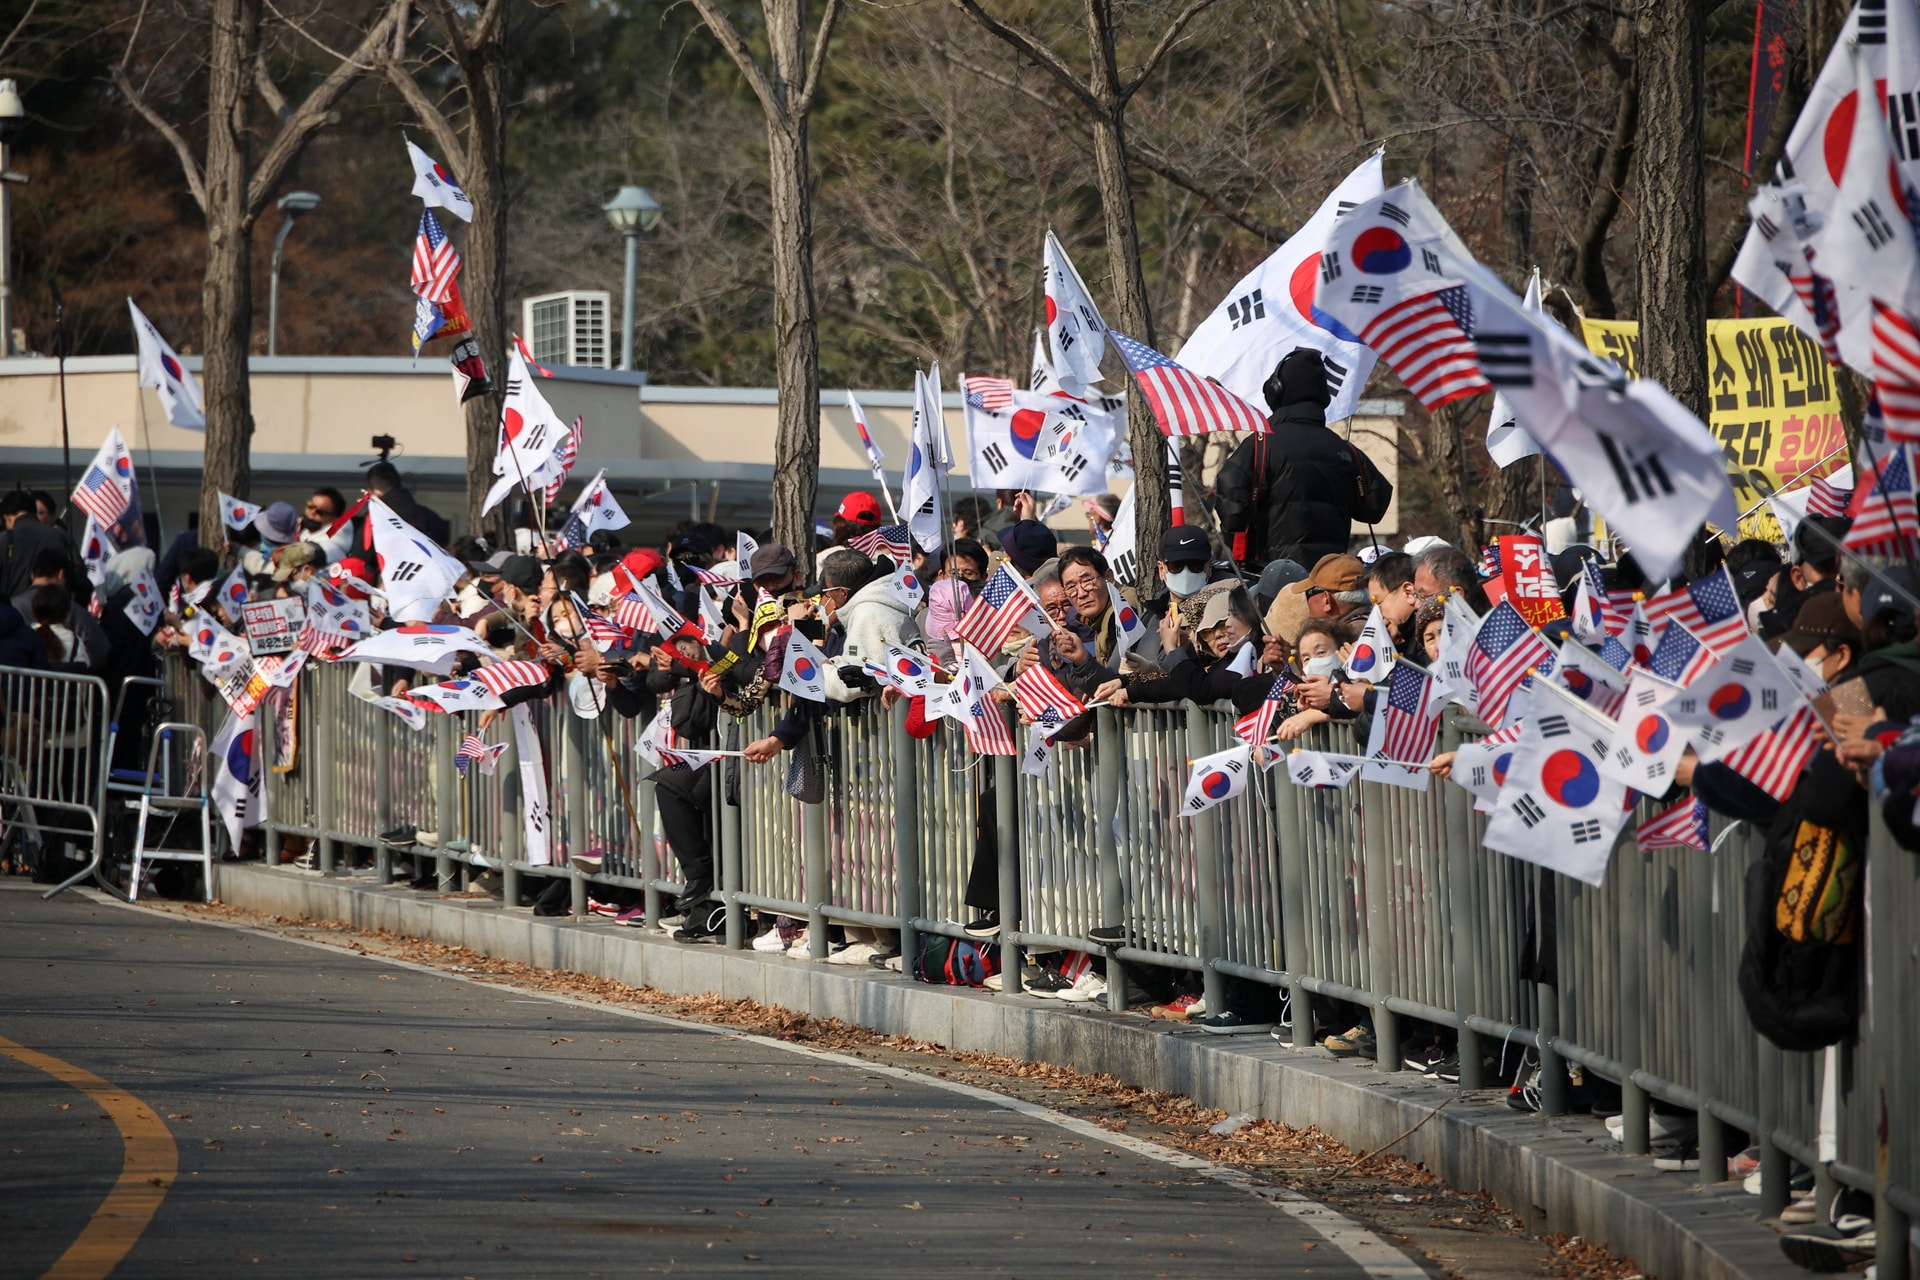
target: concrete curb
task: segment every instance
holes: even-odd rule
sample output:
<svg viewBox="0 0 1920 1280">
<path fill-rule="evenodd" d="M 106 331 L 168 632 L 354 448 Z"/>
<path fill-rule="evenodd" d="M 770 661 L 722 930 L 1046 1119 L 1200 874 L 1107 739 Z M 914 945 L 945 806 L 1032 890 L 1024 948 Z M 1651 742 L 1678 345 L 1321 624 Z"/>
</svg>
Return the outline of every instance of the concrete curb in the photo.
<svg viewBox="0 0 1920 1280">
<path fill-rule="evenodd" d="M 1782 1257 L 1775 1233 L 1753 1216 L 1759 1202 L 1732 1184 L 1705 1191 L 1690 1174 L 1655 1171 L 1649 1158 L 1629 1158 L 1613 1148 L 1597 1120 L 1518 1114 L 1492 1091 L 1467 1095 L 1408 1073 L 1382 1073 L 1320 1054 L 1295 1052 L 1266 1037 L 1214 1037 L 1172 1024 L 1035 998 L 927 985 L 867 969 L 840 968 L 714 946 L 687 946 L 601 920 L 544 919 L 493 901 L 428 896 L 406 888 L 244 864 L 219 864 L 215 895 L 231 905 L 278 916 L 334 921 L 469 948 L 496 958 L 592 975 L 676 994 L 719 994 L 967 1050 L 1056 1063 L 1191 1097 L 1197 1104 L 1319 1129 L 1356 1150 L 1374 1149 L 1433 1115 L 1394 1149 L 1460 1190 L 1484 1190 L 1539 1232 L 1584 1236 L 1665 1280 L 1803 1280 L 1807 1274 Z"/>
</svg>

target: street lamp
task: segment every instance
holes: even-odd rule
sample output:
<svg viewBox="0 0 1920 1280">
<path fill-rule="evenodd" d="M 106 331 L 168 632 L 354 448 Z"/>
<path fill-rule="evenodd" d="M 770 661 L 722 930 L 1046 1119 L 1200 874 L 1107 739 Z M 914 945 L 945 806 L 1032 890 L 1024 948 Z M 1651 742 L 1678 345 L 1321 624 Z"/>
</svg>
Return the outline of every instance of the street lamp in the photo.
<svg viewBox="0 0 1920 1280">
<path fill-rule="evenodd" d="M 13 173 L 10 169 L 10 148 L 25 127 L 25 109 L 14 79 L 0 80 L 0 358 L 13 355 L 13 323 L 12 310 L 10 189 L 12 184 L 29 181 L 26 175 Z"/>
<path fill-rule="evenodd" d="M 660 224 L 663 209 L 645 188 L 624 185 L 613 199 L 602 206 L 612 225 L 625 238 L 625 268 L 623 297 L 621 370 L 631 370 L 633 362 L 634 322 L 638 245 L 640 233 L 653 231 Z"/>
<path fill-rule="evenodd" d="M 277 206 L 283 213 L 284 217 L 275 239 L 270 268 L 269 336 L 267 356 L 277 356 L 277 343 L 280 275 L 283 246 L 298 215 L 311 212 L 321 205 L 322 199 L 316 192 L 295 191 L 282 196 L 277 202 Z"/>
</svg>

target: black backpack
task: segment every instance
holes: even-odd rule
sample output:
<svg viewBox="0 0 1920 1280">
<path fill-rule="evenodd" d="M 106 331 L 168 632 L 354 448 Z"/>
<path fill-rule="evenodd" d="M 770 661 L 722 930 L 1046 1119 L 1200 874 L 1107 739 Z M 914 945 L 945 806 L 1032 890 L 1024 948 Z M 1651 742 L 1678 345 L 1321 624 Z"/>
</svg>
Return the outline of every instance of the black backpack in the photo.
<svg viewBox="0 0 1920 1280">
<path fill-rule="evenodd" d="M 1755 1029 L 1783 1050 L 1807 1052 L 1836 1044 L 1850 1036 L 1859 1015 L 1862 958 L 1858 929 L 1865 865 L 1864 830 L 1830 828 L 1805 820 L 1797 797 L 1785 806 L 1773 826 L 1763 858 L 1749 869 L 1747 877 L 1748 937 L 1741 953 L 1738 986 Z"/>
</svg>

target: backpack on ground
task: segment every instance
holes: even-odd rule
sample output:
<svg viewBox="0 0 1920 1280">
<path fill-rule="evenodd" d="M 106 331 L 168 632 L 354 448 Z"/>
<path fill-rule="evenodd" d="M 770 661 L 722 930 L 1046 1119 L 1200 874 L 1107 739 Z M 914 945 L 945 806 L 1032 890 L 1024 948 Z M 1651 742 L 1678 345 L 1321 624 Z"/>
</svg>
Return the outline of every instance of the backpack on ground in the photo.
<svg viewBox="0 0 1920 1280">
<path fill-rule="evenodd" d="M 919 954 L 913 969 L 916 980 L 938 985 L 982 987 L 987 977 L 1000 973 L 999 949 L 997 945 L 981 946 L 969 941 L 938 935 L 926 935 L 921 940 Z"/>
</svg>

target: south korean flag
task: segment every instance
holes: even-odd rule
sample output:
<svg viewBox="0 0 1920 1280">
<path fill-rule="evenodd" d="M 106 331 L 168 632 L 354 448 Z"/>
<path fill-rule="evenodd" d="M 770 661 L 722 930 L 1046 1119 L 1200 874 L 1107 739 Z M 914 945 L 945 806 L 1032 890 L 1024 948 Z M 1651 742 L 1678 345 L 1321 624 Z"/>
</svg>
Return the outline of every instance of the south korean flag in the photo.
<svg viewBox="0 0 1920 1280">
<path fill-rule="evenodd" d="M 994 394 L 983 393 L 977 385 L 987 380 L 961 377 L 965 421 L 970 447 L 970 476 L 981 488 L 1027 490 L 1074 495 L 1095 495 L 1106 490 L 1106 464 L 1125 425 L 1124 409 L 1110 411 L 1079 400 L 996 386 Z"/>
<path fill-rule="evenodd" d="M 439 548 L 433 541 L 413 527 L 377 497 L 369 498 L 367 517 L 390 614 L 403 622 L 429 622 L 442 601 L 451 595 L 458 579 L 467 572 L 466 566 Z"/>
<path fill-rule="evenodd" d="M 1390 632 L 1379 609 L 1376 605 L 1371 610 L 1345 664 L 1346 672 L 1355 679 L 1374 685 L 1383 685 L 1394 669 L 1397 651 Z"/>
<path fill-rule="evenodd" d="M 562 473 L 561 447 L 572 432 L 535 386 L 525 358 L 517 345 L 509 352 L 509 371 L 492 472 L 498 478 L 487 494 L 482 514 L 489 512 L 516 487 L 524 486 L 529 494 L 544 487 Z"/>
<path fill-rule="evenodd" d="M 1602 883 L 1614 843 L 1628 816 L 1626 786 L 1600 772 L 1611 739 L 1610 724 L 1569 698 L 1536 705 L 1538 711 L 1515 744 L 1511 764 L 1483 839 L 1485 846 L 1596 886 Z"/>
<path fill-rule="evenodd" d="M 478 680 L 461 678 L 415 688 L 408 696 L 415 702 L 451 714 L 467 711 L 496 710 L 505 706 L 504 701 Z"/>
<path fill-rule="evenodd" d="M 825 658 L 820 649 L 797 630 L 789 630 L 783 666 L 779 682 L 781 688 L 798 697 L 824 703 L 827 699 L 824 681 Z"/>
<path fill-rule="evenodd" d="M 865 672 L 909 697 L 925 697 L 933 686 L 933 668 L 931 660 L 924 654 L 889 643 L 879 657 L 865 659 Z"/>
<path fill-rule="evenodd" d="M 1667 702 L 1667 712 L 1683 733 L 1688 733 L 1701 762 L 1715 763 L 1753 740 L 1796 709 L 1802 700 L 1797 687 L 1757 636 L 1748 635 Z"/>
<path fill-rule="evenodd" d="M 1287 773 L 1294 785 L 1315 788 L 1343 790 L 1359 776 L 1363 761 L 1350 757 L 1332 756 L 1316 751 L 1301 749 L 1295 749 L 1287 755 Z"/>
<path fill-rule="evenodd" d="M 1607 778 L 1648 794 L 1659 795 L 1673 785 L 1673 772 L 1687 745 L 1688 734 L 1669 711 L 1669 704 L 1686 690 L 1643 670 L 1635 669 L 1621 705 L 1609 752 L 1601 763 L 1601 771 Z"/>
<path fill-rule="evenodd" d="M 1066 722 L 1059 711 L 1049 708 L 1042 711 L 1028 726 L 1028 739 L 1021 766 L 1022 775 L 1040 777 L 1046 774 L 1058 749 L 1056 738 Z"/>
<path fill-rule="evenodd" d="M 1252 773 L 1252 747 L 1244 745 L 1193 760 L 1180 812 L 1183 816 L 1191 817 L 1244 792 Z"/>
</svg>

